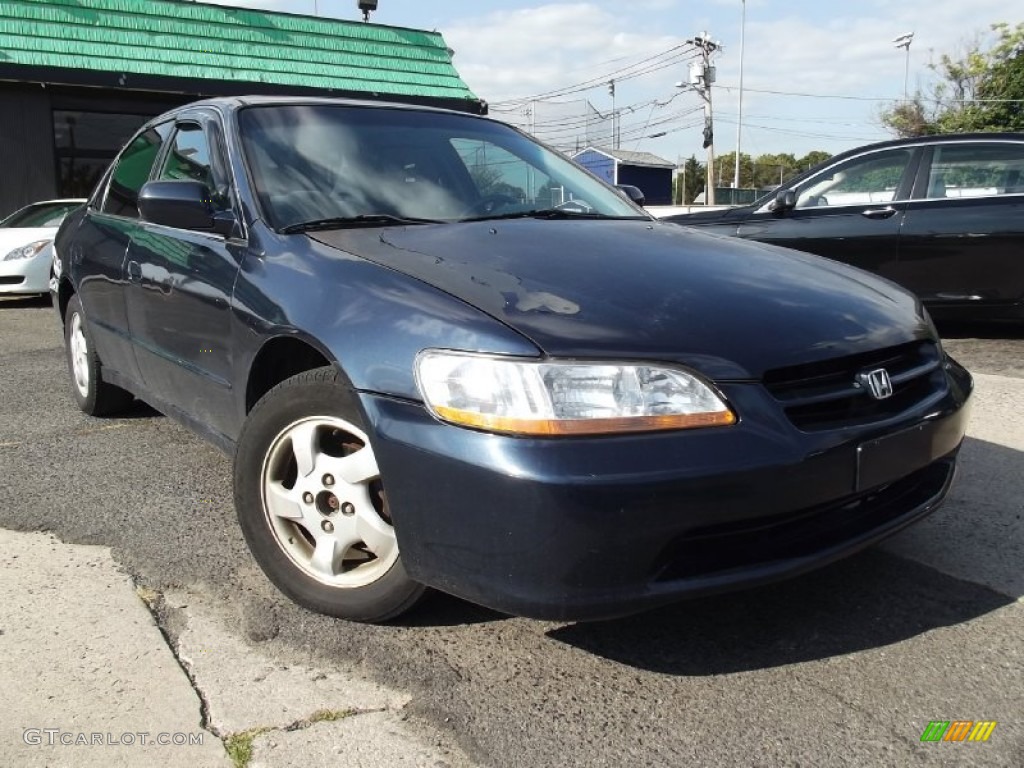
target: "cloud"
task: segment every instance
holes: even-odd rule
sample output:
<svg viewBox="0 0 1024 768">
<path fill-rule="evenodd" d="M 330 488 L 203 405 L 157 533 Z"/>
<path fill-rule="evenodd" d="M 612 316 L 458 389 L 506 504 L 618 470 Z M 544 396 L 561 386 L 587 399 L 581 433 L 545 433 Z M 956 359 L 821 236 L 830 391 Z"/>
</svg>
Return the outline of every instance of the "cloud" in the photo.
<svg viewBox="0 0 1024 768">
<path fill-rule="evenodd" d="M 500 11 L 448 25 L 443 31 L 448 44 L 456 51 L 456 64 L 463 77 L 478 94 L 491 101 L 528 96 L 585 80 L 616 68 L 616 64 L 608 62 L 619 57 L 641 58 L 682 43 L 682 36 L 666 34 L 642 28 L 627 32 L 621 14 L 615 14 L 596 3 L 581 2 L 551 4 L 510 11 Z M 639 16 L 631 15 L 630 20 L 635 21 Z"/>
<path fill-rule="evenodd" d="M 961 39 L 985 31 L 992 22 L 1015 19 L 1007 0 L 862 0 L 858 3 L 822 2 L 818 0 L 746 0 L 744 149 L 755 152 L 793 151 L 802 154 L 815 147 L 835 151 L 886 136 L 876 117 L 884 101 L 786 97 L 757 91 L 784 91 L 898 99 L 902 96 L 905 53 L 892 47 L 892 37 L 914 30 L 911 52 L 910 87 L 929 81 L 928 61 L 944 52 L 956 52 Z M 717 59 L 718 83 L 715 88 L 716 132 L 721 153 L 732 150 L 738 101 L 740 0 L 715 0 L 702 4 L 677 0 L 534 0 L 501 0 L 494 4 L 462 3 L 417 5 L 415 15 L 404 0 L 385 0 L 388 16 L 377 15 L 380 21 L 439 29 L 456 52 L 455 65 L 472 89 L 489 103 L 520 99 L 602 76 L 641 58 L 667 49 L 706 29 L 726 47 Z M 679 62 L 676 66 L 617 84 L 618 107 L 677 95 L 674 82 L 687 79 L 687 63 Z M 670 158 L 701 151 L 699 126 L 647 143 L 642 146 Z M 267 9 L 312 13 L 312 0 L 217 0 Z M 588 98 L 603 112 L 611 106 L 604 83 L 571 99 Z M 652 113 L 656 122 L 663 113 L 700 106 L 696 93 L 683 93 L 666 110 Z M 643 126 L 649 106 L 623 116 L 623 124 Z M 320 0 L 321 13 L 338 11 L 332 0 Z"/>
</svg>

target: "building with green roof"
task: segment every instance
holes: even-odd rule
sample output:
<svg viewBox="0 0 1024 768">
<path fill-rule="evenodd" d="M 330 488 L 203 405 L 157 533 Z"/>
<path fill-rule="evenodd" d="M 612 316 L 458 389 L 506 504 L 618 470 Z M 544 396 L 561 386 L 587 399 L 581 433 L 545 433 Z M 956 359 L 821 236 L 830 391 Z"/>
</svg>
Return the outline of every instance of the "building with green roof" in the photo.
<svg viewBox="0 0 1024 768">
<path fill-rule="evenodd" d="M 3 0 L 0 4 L 0 114 L 0 165 L 8 172 L 0 191 L 0 216 L 30 202 L 46 198 L 85 196 L 120 147 L 146 119 L 177 105 L 208 96 L 254 94 L 333 96 L 422 104 L 484 114 L 487 105 L 470 91 L 452 64 L 452 53 L 439 33 L 344 20 L 288 14 L 178 0 Z"/>
</svg>

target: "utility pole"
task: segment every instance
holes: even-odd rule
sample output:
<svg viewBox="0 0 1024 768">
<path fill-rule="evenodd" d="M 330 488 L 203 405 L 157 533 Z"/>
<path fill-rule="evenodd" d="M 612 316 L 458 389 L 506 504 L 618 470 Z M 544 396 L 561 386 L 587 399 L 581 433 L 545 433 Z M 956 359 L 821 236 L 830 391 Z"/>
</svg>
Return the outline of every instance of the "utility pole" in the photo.
<svg viewBox="0 0 1024 768">
<path fill-rule="evenodd" d="M 537 104 L 536 100 L 531 100 L 528 108 L 530 120 L 530 135 L 535 138 L 536 126 L 536 108 Z M 534 184 L 533 165 L 528 163 L 527 166 L 527 180 L 528 196 L 532 201 L 534 198 Z"/>
<path fill-rule="evenodd" d="M 616 93 L 615 80 L 611 79 L 608 83 L 608 89 L 611 100 L 612 107 L 611 114 L 612 118 L 613 146 L 614 149 L 619 149 L 620 140 L 619 140 L 618 117 L 616 106 Z"/>
<path fill-rule="evenodd" d="M 740 185 L 740 168 L 743 103 L 744 67 L 745 20 L 746 12 L 745 0 L 742 0 L 741 30 L 740 43 L 740 62 L 738 110 L 736 150 L 734 180 L 733 185 L 734 189 L 738 189 Z M 737 199 L 734 197 L 733 202 Z"/>
<path fill-rule="evenodd" d="M 723 49 L 721 44 L 711 40 L 706 31 L 701 35 L 688 41 L 702 51 L 702 65 L 699 71 L 691 70 L 691 82 L 704 101 L 705 123 L 703 135 L 703 147 L 708 150 L 707 170 L 706 174 L 707 184 L 706 205 L 715 205 L 715 196 L 713 114 L 712 96 L 711 87 L 716 78 L 715 68 L 711 66 L 711 55 Z"/>
</svg>

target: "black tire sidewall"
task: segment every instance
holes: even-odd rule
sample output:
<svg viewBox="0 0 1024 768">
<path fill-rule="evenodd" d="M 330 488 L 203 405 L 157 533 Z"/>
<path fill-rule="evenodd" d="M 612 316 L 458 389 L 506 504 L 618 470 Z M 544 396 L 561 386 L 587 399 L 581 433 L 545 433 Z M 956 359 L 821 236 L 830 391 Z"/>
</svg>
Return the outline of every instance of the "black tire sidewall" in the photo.
<svg viewBox="0 0 1024 768">
<path fill-rule="evenodd" d="M 394 565 L 375 582 L 361 587 L 331 587 L 315 580 L 296 566 L 278 543 L 264 512 L 262 498 L 261 475 L 264 458 L 272 443 L 285 428 L 301 419 L 316 416 L 341 418 L 359 428 L 372 439 L 356 397 L 351 387 L 335 368 L 321 368 L 292 377 L 268 392 L 251 411 L 239 437 L 234 463 L 234 496 L 239 523 L 250 550 L 267 577 L 288 597 L 303 606 L 320 613 L 358 621 L 375 622 L 394 617 L 415 603 L 423 591 L 423 587 L 409 578 L 399 555 Z"/>
</svg>

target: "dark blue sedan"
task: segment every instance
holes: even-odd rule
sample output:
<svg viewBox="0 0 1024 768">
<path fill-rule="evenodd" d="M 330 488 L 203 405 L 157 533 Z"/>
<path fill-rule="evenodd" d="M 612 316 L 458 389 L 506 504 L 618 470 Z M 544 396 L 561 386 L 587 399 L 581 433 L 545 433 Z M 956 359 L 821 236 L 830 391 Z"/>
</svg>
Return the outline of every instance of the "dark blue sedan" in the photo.
<svg viewBox="0 0 1024 768">
<path fill-rule="evenodd" d="M 972 378 L 945 353 L 918 299 L 880 277 L 813 256 L 656 223 L 627 197 L 511 127 L 484 118 L 423 108 L 341 101 L 255 98 L 216 100 L 190 105 L 151 121 L 125 147 L 84 207 L 66 220 L 57 237 L 57 297 L 75 400 L 90 415 L 114 414 L 138 397 L 232 453 L 237 517 L 255 559 L 280 590 L 307 608 L 348 619 L 379 622 L 405 612 L 430 586 L 512 614 L 561 619 L 610 618 L 674 600 L 795 575 L 865 547 L 936 510 L 950 488 L 966 423 Z"/>
</svg>

